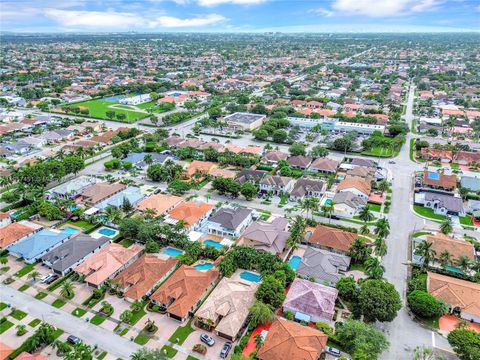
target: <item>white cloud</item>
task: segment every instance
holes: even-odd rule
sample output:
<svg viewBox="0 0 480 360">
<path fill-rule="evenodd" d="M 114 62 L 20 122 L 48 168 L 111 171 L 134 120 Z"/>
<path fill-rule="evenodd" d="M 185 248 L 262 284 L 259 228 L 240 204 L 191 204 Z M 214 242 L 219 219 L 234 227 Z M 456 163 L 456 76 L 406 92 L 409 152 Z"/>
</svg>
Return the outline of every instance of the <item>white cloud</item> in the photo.
<svg viewBox="0 0 480 360">
<path fill-rule="evenodd" d="M 45 15 L 56 22 L 64 26 L 73 27 L 80 26 L 80 27 L 103 28 L 125 28 L 145 26 L 150 27 L 156 24 L 149 21 L 138 14 L 132 13 L 108 11 L 104 12 L 96 11 L 92 11 L 49 9 L 45 9 Z"/>
<path fill-rule="evenodd" d="M 197 0 L 198 4 L 201 6 L 210 7 L 224 4 L 245 5 L 251 5 L 263 3 L 269 0 Z"/>
<path fill-rule="evenodd" d="M 308 11 L 311 13 L 313 13 L 321 15 L 327 17 L 331 17 L 335 15 L 335 12 L 331 10 L 323 8 L 315 8 L 317 9 L 312 9 Z"/>
<path fill-rule="evenodd" d="M 342 14 L 349 15 L 362 15 L 370 17 L 378 17 L 399 16 L 408 14 L 414 12 L 420 12 L 434 9 L 444 1 L 442 0 L 361 0 L 335 0 L 332 6 L 333 9 Z"/>
<path fill-rule="evenodd" d="M 210 25 L 226 21 L 227 19 L 221 15 L 215 14 L 209 14 L 203 17 L 187 18 L 183 19 L 175 17 L 169 16 L 161 16 L 157 18 L 158 23 L 160 26 L 172 28 L 175 27 L 194 27 Z"/>
</svg>

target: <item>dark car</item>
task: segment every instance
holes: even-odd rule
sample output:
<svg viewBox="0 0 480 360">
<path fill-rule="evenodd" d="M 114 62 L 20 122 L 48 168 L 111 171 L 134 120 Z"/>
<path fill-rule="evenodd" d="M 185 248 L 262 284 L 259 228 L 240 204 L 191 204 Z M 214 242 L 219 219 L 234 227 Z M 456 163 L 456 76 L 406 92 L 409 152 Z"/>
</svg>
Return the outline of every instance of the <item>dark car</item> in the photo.
<svg viewBox="0 0 480 360">
<path fill-rule="evenodd" d="M 213 346 L 215 343 L 214 339 L 208 335 L 204 333 L 200 335 L 200 340 L 209 346 Z"/>
<path fill-rule="evenodd" d="M 228 342 L 226 342 L 223 347 L 220 353 L 220 358 L 225 359 L 227 358 L 228 354 L 230 351 L 232 347 L 232 343 Z"/>
<path fill-rule="evenodd" d="M 325 350 L 327 353 L 336 357 L 340 357 L 341 355 L 341 351 L 335 348 L 327 346 Z"/>
<path fill-rule="evenodd" d="M 59 276 L 55 274 L 51 276 L 45 280 L 45 284 L 49 285 L 50 284 L 52 283 L 59 278 Z"/>
<path fill-rule="evenodd" d="M 70 335 L 69 337 L 68 335 L 67 342 L 72 344 L 75 345 L 80 343 L 81 342 L 80 338 L 77 337 L 73 335 Z"/>
</svg>

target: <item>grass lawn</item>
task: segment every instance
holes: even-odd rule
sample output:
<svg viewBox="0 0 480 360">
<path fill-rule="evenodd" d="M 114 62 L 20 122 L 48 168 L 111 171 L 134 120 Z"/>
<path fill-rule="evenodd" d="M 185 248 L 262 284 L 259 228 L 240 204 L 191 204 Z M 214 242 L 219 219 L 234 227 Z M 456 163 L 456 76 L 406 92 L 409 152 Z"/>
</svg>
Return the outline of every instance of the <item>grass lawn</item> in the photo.
<svg viewBox="0 0 480 360">
<path fill-rule="evenodd" d="M 423 231 L 419 231 L 421 232 L 416 232 L 412 235 L 415 237 L 420 237 L 426 235 L 431 235 L 431 232 Z"/>
<path fill-rule="evenodd" d="M 27 313 L 24 312 L 20 310 L 17 309 L 11 313 L 10 316 L 11 316 L 17 320 L 21 320 L 27 316 Z"/>
<path fill-rule="evenodd" d="M 116 118 L 116 115 L 120 114 L 124 114 L 126 116 L 124 120 L 120 120 L 123 122 L 131 123 L 149 116 L 149 114 L 133 110 L 133 108 L 130 109 L 123 105 L 117 103 L 105 101 L 102 99 L 95 99 L 76 103 L 68 104 L 69 107 L 76 106 L 89 109 L 89 117 L 91 117 L 108 120 L 110 119 L 106 115 L 107 111 L 115 111 L 115 117 L 111 120 L 121 121 Z M 111 106 L 117 107 L 112 109 Z"/>
<path fill-rule="evenodd" d="M 176 329 L 169 339 L 170 342 L 179 344 L 180 345 L 184 343 L 184 342 L 187 338 L 194 330 L 191 325 L 191 319 L 185 326 L 181 326 Z"/>
<path fill-rule="evenodd" d="M 76 316 L 77 317 L 82 317 L 87 311 L 81 308 L 77 308 L 72 311 L 72 315 Z"/>
<path fill-rule="evenodd" d="M 62 283 L 74 274 L 74 272 L 73 271 L 68 274 L 56 280 L 50 285 L 47 288 L 48 291 L 53 291 L 55 290 L 62 285 Z"/>
<path fill-rule="evenodd" d="M 30 286 L 26 284 L 22 285 L 18 290 L 18 291 L 23 292 L 29 288 Z"/>
<path fill-rule="evenodd" d="M 418 205 L 414 205 L 414 211 L 418 214 L 425 217 L 435 220 L 438 220 L 443 221 L 446 217 L 442 215 L 435 214 L 433 210 L 429 208 Z"/>
<path fill-rule="evenodd" d="M 365 271 L 365 267 L 364 264 L 356 263 L 354 263 L 350 265 L 349 271 L 355 270 L 364 272 Z"/>
<path fill-rule="evenodd" d="M 360 154 L 367 155 L 381 157 L 391 157 L 393 154 L 391 147 L 386 147 L 376 146 L 378 147 L 373 147 L 372 149 L 360 152 L 362 153 Z"/>
<path fill-rule="evenodd" d="M 198 360 L 198 359 L 190 355 L 189 355 L 186 360 Z"/>
<path fill-rule="evenodd" d="M 462 225 L 473 226 L 472 216 L 463 216 L 458 218 L 460 219 L 459 220 Z"/>
<path fill-rule="evenodd" d="M 14 325 L 13 323 L 7 320 L 4 320 L 0 325 L 0 334 L 2 334 L 9 329 Z"/>
<path fill-rule="evenodd" d="M 66 223 L 68 224 L 79 227 L 86 231 L 87 231 L 95 227 L 97 225 L 95 225 L 83 220 L 80 220 L 76 221 L 70 221 Z"/>
<path fill-rule="evenodd" d="M 48 294 L 45 292 L 39 292 L 35 297 L 35 299 L 41 300 L 41 299 L 45 298 Z"/>
<path fill-rule="evenodd" d="M 14 276 L 18 277 L 22 277 L 29 273 L 30 272 L 34 269 L 34 264 L 28 264 L 14 274 Z"/>
<path fill-rule="evenodd" d="M 107 354 L 107 352 L 103 352 L 95 359 L 100 360 L 101 360 L 105 358 Z"/>
<path fill-rule="evenodd" d="M 381 206 L 380 204 L 368 203 L 368 207 L 370 211 L 376 212 L 380 212 L 381 210 Z"/>
<path fill-rule="evenodd" d="M 2 302 L 0 304 L 0 311 L 5 309 L 5 307 L 6 309 L 8 305 L 6 303 Z"/>
<path fill-rule="evenodd" d="M 89 321 L 93 324 L 98 326 L 98 325 L 102 324 L 105 320 L 106 318 L 102 316 L 98 315 L 96 315 Z"/>
<path fill-rule="evenodd" d="M 172 358 L 176 355 L 178 351 L 175 349 L 167 345 L 166 345 L 162 347 L 161 352 L 165 354 L 168 358 Z"/>
<path fill-rule="evenodd" d="M 39 319 L 35 319 L 33 320 L 28 324 L 30 327 L 34 327 L 38 326 L 41 322 L 41 320 Z"/>
<path fill-rule="evenodd" d="M 67 303 L 64 300 L 60 299 L 56 299 L 52 304 L 52 306 L 56 308 L 60 308 L 64 306 Z"/>
<path fill-rule="evenodd" d="M 411 161 L 415 161 L 414 157 L 415 145 L 415 139 L 412 138 L 410 141 L 409 156 Z"/>
<path fill-rule="evenodd" d="M 140 333 L 140 334 L 137 335 L 134 340 L 135 343 L 141 345 L 145 345 L 150 339 L 149 337 Z"/>
<path fill-rule="evenodd" d="M 125 239 L 120 242 L 120 243 L 123 247 L 127 248 L 131 246 L 131 245 L 135 243 L 135 241 L 130 239 Z"/>
</svg>

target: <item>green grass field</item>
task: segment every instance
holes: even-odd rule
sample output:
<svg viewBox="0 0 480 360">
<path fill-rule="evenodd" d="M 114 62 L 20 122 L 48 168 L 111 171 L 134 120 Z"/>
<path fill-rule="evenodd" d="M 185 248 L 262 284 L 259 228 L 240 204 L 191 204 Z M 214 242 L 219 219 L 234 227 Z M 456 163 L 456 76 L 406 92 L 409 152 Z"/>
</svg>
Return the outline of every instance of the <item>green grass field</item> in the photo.
<svg viewBox="0 0 480 360">
<path fill-rule="evenodd" d="M 106 318 L 100 315 L 96 315 L 90 320 L 90 324 L 91 323 L 98 326 L 98 325 L 102 324 L 105 320 Z"/>
<path fill-rule="evenodd" d="M 446 217 L 442 215 L 435 214 L 433 210 L 429 208 L 418 205 L 414 205 L 414 211 L 418 214 L 425 217 L 435 220 L 443 221 Z"/>
<path fill-rule="evenodd" d="M 369 150 L 364 151 L 363 150 L 361 154 L 366 155 L 381 157 L 392 157 L 393 154 L 392 151 L 391 147 L 383 147 L 377 146 L 379 147 L 375 147 Z"/>
</svg>

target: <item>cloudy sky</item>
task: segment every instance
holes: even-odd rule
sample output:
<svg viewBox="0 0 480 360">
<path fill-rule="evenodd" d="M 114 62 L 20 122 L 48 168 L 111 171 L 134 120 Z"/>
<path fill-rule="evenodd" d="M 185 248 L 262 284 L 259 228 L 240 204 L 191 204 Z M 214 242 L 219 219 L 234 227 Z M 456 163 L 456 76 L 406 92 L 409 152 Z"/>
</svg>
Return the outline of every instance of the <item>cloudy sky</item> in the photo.
<svg viewBox="0 0 480 360">
<path fill-rule="evenodd" d="M 475 31 L 480 31 L 480 0 L 0 0 L 0 30 L 20 32 L 96 32 L 119 31 L 158 32 L 172 31 L 249 32 L 279 31 L 286 32 L 352 32 Z"/>
</svg>

